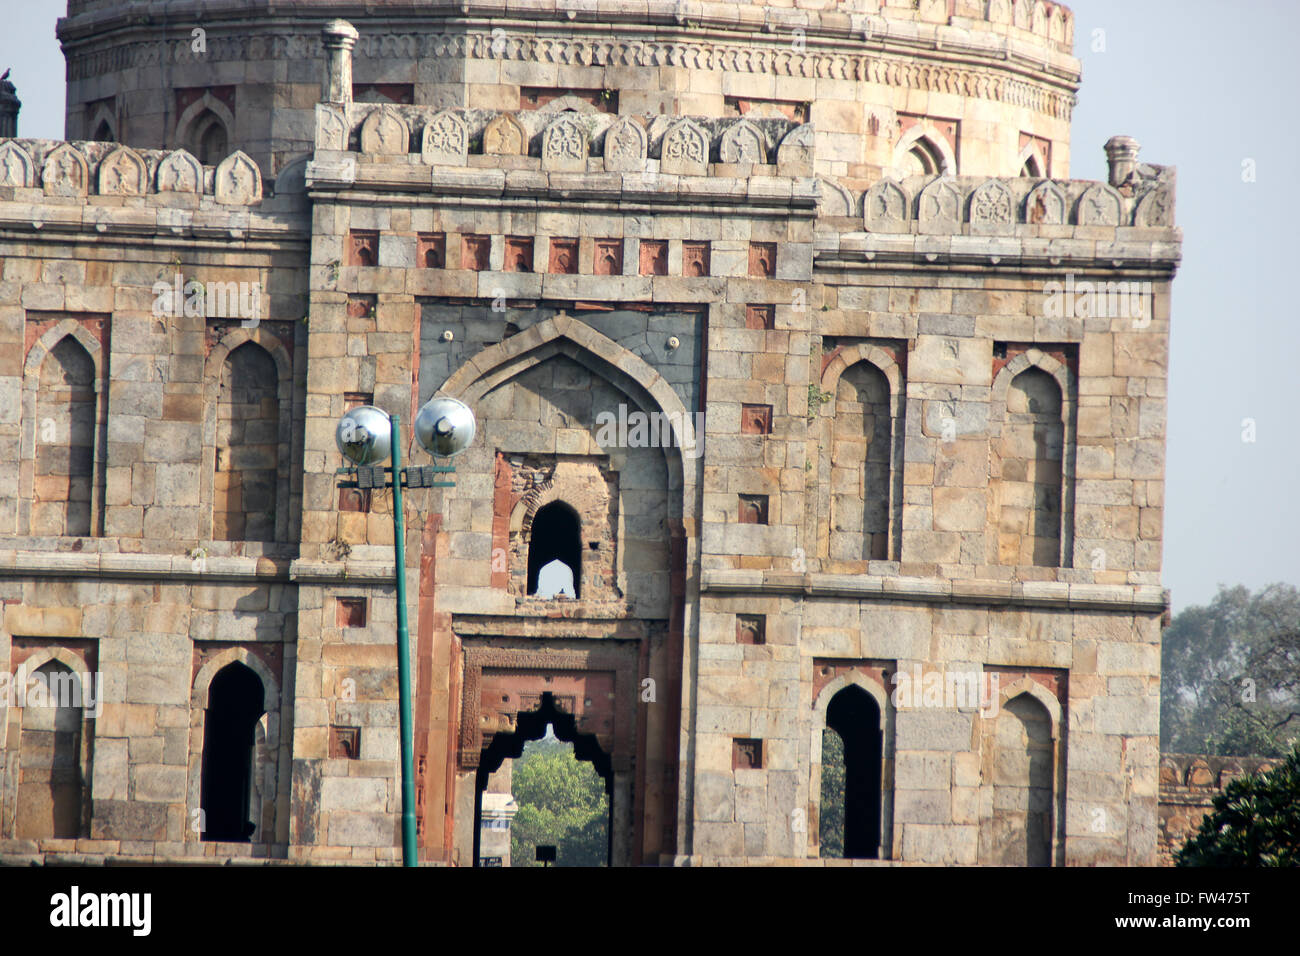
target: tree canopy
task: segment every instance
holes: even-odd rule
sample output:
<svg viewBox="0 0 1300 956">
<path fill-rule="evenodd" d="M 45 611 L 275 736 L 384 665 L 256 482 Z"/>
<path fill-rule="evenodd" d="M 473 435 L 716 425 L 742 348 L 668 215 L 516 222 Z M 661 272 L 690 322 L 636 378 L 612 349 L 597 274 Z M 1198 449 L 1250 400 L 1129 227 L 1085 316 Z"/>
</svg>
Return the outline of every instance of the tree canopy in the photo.
<svg viewBox="0 0 1300 956">
<path fill-rule="evenodd" d="M 1300 867 L 1300 748 L 1296 748 L 1283 763 L 1266 774 L 1249 776 L 1234 781 L 1213 800 L 1213 811 L 1204 818 L 1198 832 L 1188 840 L 1176 858 L 1176 865 L 1190 867 Z"/>
<path fill-rule="evenodd" d="M 1164 752 L 1233 755 L 1283 756 L 1300 732 L 1300 593 L 1292 585 L 1274 584 L 1254 593 L 1242 586 L 1221 589 L 1209 606 L 1190 606 L 1176 615 L 1164 633 L 1162 656 L 1161 748 Z"/>
<path fill-rule="evenodd" d="M 554 845 L 557 849 L 556 866 L 605 866 L 608 860 L 608 804 L 604 780 L 590 762 L 576 760 L 572 745 L 548 737 L 527 744 L 512 768 L 512 792 L 519 809 L 511 824 L 511 866 L 537 866 L 535 848 L 539 845 Z"/>
</svg>

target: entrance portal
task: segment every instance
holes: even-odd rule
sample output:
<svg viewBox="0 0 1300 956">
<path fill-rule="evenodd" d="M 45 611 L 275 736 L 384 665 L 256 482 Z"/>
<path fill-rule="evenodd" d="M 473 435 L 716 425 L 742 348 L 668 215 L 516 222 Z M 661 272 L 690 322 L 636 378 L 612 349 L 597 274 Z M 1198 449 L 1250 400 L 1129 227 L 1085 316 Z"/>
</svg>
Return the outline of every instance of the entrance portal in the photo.
<svg viewBox="0 0 1300 956">
<path fill-rule="evenodd" d="M 614 825 L 614 775 L 610 758 L 599 745 L 594 735 L 577 733 L 575 717 L 559 710 L 551 693 L 542 693 L 539 709 L 517 714 L 516 731 L 510 734 L 496 734 L 488 747 L 483 750 L 476 777 L 474 832 L 474 866 L 485 865 L 481 843 L 484 814 L 484 798 L 491 776 L 498 771 L 506 760 L 515 761 L 523 755 L 526 743 L 546 739 L 548 726 L 554 728 L 554 737 L 563 742 L 572 744 L 573 759 L 590 763 L 603 782 L 606 812 L 604 863 L 612 862 Z M 560 863 L 564 862 L 565 852 L 563 846 L 559 850 Z M 576 800 L 580 795 L 575 793 L 570 796 Z M 516 865 L 525 861 L 515 860 Z"/>
</svg>

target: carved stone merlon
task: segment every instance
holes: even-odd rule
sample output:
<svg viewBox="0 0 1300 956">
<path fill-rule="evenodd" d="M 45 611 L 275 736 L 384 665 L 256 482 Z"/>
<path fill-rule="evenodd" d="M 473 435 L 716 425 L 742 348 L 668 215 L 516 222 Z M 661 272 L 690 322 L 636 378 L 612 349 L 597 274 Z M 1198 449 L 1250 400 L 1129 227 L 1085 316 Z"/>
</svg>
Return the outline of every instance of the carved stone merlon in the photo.
<svg viewBox="0 0 1300 956">
<path fill-rule="evenodd" d="M 352 50 L 359 36 L 358 30 L 349 22 L 342 19 L 335 19 L 326 23 L 322 30 L 322 40 L 326 50 L 326 69 L 322 82 L 322 102 L 346 105 L 352 101 Z"/>
<path fill-rule="evenodd" d="M 1128 136 L 1114 136 L 1105 145 L 1109 168 L 1109 181 L 1112 186 L 1118 187 L 1128 180 L 1137 168 L 1140 145 L 1136 139 Z"/>
</svg>

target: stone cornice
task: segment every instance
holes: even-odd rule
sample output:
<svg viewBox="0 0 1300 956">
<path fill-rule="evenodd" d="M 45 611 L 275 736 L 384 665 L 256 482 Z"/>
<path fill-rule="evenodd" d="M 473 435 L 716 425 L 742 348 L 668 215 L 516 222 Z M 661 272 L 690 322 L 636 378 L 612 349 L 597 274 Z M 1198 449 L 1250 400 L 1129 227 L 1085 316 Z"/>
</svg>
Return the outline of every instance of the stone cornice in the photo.
<svg viewBox="0 0 1300 956">
<path fill-rule="evenodd" d="M 824 280 L 828 273 L 899 266 L 953 271 L 953 267 L 975 268 L 982 272 L 1019 273 L 1040 271 L 1058 276 L 1064 268 L 1103 272 L 1113 278 L 1119 271 L 1130 277 L 1171 279 L 1181 261 L 1181 229 L 1147 230 L 1128 227 L 1113 228 L 1105 238 L 1042 235 L 1037 227 L 1028 227 L 1024 236 L 933 235 L 923 236 L 861 233 L 831 237 L 818 233 L 813 266 Z M 1064 226 L 1066 234 L 1075 231 Z"/>
<path fill-rule="evenodd" d="M 519 17 L 508 20 L 454 17 L 467 32 L 431 33 L 429 27 L 437 12 L 414 22 L 368 16 L 369 32 L 363 33 L 355 49 L 358 56 L 371 59 L 493 59 L 563 65 L 606 67 L 667 67 L 795 77 L 852 80 L 900 88 L 994 100 L 1063 119 L 1070 118 L 1080 77 L 1078 60 L 1016 39 L 955 28 L 921 25 L 932 29 L 905 29 L 891 22 L 889 31 L 864 40 L 868 27 L 843 16 L 822 28 L 809 21 L 802 49 L 793 49 L 789 38 L 755 24 L 738 37 L 735 28 L 705 31 L 681 26 L 646 26 L 645 15 L 630 15 L 612 11 L 599 24 Z M 191 23 L 172 15 L 166 23 L 108 18 L 86 31 L 65 26 L 62 35 L 71 81 L 160 65 L 266 59 L 283 60 L 319 59 L 324 53 L 313 22 L 281 17 L 216 21 L 211 10 L 203 18 L 209 32 L 205 53 L 195 54 L 190 46 Z M 158 39 L 169 26 L 177 35 L 171 39 Z"/>
<path fill-rule="evenodd" d="M 415 164 L 380 164 L 357 162 L 354 156 L 333 160 L 315 160 L 307 166 L 306 181 L 313 200 L 346 190 L 352 200 L 387 201 L 389 192 L 412 192 L 473 199 L 526 198 L 534 202 L 544 199 L 559 203 L 600 202 L 654 206 L 675 205 L 693 208 L 723 206 L 751 216 L 762 209 L 800 210 L 812 217 L 817 199 L 816 182 L 810 177 L 730 177 L 684 176 L 648 173 L 588 172 L 578 173 L 467 167 L 431 167 Z"/>
<path fill-rule="evenodd" d="M 1152 586 L 1105 585 L 1053 582 L 1024 582 L 806 573 L 713 569 L 702 572 L 701 593 L 801 596 L 807 598 L 844 598 L 865 601 L 883 601 L 934 604 L 972 604 L 995 606 L 1104 610 L 1127 613 L 1163 614 L 1168 606 L 1167 594 L 1160 588 Z"/>
<path fill-rule="evenodd" d="M 292 563 L 288 558 L 221 557 L 213 556 L 194 558 L 184 555 L 117 553 L 94 553 L 17 550 L 0 550 L 0 579 L 57 578 L 140 579 L 150 580 L 265 583 L 290 581 Z M 391 581 L 391 564 L 387 570 Z"/>
<path fill-rule="evenodd" d="M 328 561 L 286 558 L 209 556 L 198 558 L 182 555 L 111 552 L 97 553 L 24 550 L 0 550 L 0 579 L 60 578 L 141 580 L 185 582 L 236 583 L 262 583 L 392 585 L 394 566 L 392 562 L 360 560 Z"/>
</svg>

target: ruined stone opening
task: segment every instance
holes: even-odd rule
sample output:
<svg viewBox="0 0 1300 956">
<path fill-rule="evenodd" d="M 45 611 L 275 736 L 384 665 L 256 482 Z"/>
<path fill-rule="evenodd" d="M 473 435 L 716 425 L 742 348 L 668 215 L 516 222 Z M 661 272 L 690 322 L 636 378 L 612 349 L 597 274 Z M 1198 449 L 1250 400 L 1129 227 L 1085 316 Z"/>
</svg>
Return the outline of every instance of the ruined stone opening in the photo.
<svg viewBox="0 0 1300 956">
<path fill-rule="evenodd" d="M 999 533 L 1003 564 L 1057 568 L 1061 563 L 1064 429 L 1061 388 L 1050 374 L 1036 367 L 1030 367 L 1016 375 L 1010 384 L 1006 401 L 1007 420 L 1001 440 L 1001 466 L 1002 496 Z"/>
<path fill-rule="evenodd" d="M 205 716 L 201 779 L 202 839 L 206 841 L 248 842 L 256 829 L 256 823 L 249 819 L 252 805 L 256 727 L 265 712 L 264 689 L 261 679 L 249 668 L 240 662 L 231 662 L 213 678 L 209 690 L 209 701 Z"/>
<path fill-rule="evenodd" d="M 870 362 L 859 362 L 843 372 L 836 387 L 836 403 L 832 429 L 834 441 L 830 455 L 832 520 L 829 548 L 831 559 L 839 561 L 885 560 L 889 557 L 890 507 L 892 492 L 891 469 L 892 426 L 890 385 L 884 373 Z"/>
<path fill-rule="evenodd" d="M 490 745 L 483 750 L 476 776 L 473 859 L 475 866 L 483 866 L 482 837 L 484 798 L 491 778 L 506 761 L 520 759 L 528 742 L 541 740 L 547 735 L 548 727 L 553 728 L 555 739 L 572 745 L 574 759 L 590 763 L 603 781 L 607 812 L 606 817 L 605 866 L 612 861 L 614 826 L 614 775 L 611 757 L 602 748 L 594 735 L 579 733 L 575 717 L 560 710 L 553 693 L 543 692 L 537 710 L 517 714 L 514 733 L 495 734 Z"/>
<path fill-rule="evenodd" d="M 1051 716 L 1043 704 L 1027 693 L 1022 693 L 1004 704 L 996 720 L 994 745 L 992 815 L 981 838 L 983 862 L 1006 866 L 1050 866 L 1052 855 L 1054 751 Z"/>
<path fill-rule="evenodd" d="M 224 122 L 212 110 L 205 110 L 190 123 L 188 150 L 204 165 L 217 165 L 228 154 L 228 135 Z"/>
<path fill-rule="evenodd" d="M 17 770 L 17 792 L 14 836 L 19 839 L 70 839 L 82 836 L 83 794 L 82 738 L 83 730 L 82 690 L 77 675 L 60 663 L 50 660 L 31 675 L 25 705 L 22 709 Z"/>
<path fill-rule="evenodd" d="M 37 425 L 33 520 L 33 534 L 87 536 L 91 534 L 95 428 L 96 424 L 95 366 L 90 354 L 73 336 L 67 335 L 58 342 L 45 358 L 40 369 L 36 413 Z"/>
<path fill-rule="evenodd" d="M 856 685 L 849 685 L 834 695 L 827 709 L 827 728 L 823 733 L 819 832 L 822 856 L 855 859 L 875 859 L 879 857 L 881 838 L 882 801 L 881 778 L 883 740 L 880 709 L 871 695 Z"/>
<path fill-rule="evenodd" d="M 247 342 L 232 351 L 226 359 L 218 402 L 213 511 L 213 536 L 214 540 L 271 542 L 275 541 L 280 419 L 278 371 L 273 357 L 257 343 Z"/>
<path fill-rule="evenodd" d="M 567 585 L 569 595 L 575 599 L 581 597 L 581 579 L 582 557 L 581 523 L 577 512 L 565 502 L 555 500 L 539 509 L 533 519 L 529 537 L 527 594 L 542 597 L 555 597 L 564 592 Z"/>
<path fill-rule="evenodd" d="M 92 135 L 92 140 L 96 142 L 115 142 L 115 135 L 112 128 L 107 119 L 102 119 Z"/>
<path fill-rule="evenodd" d="M 913 143 L 903 160 L 901 173 L 903 178 L 916 175 L 933 176 L 949 173 L 941 151 L 926 136 L 922 136 Z"/>
<path fill-rule="evenodd" d="M 1038 179 L 1046 176 L 1036 155 L 1032 154 L 1026 158 L 1020 174 L 1021 177 L 1025 177 Z"/>
</svg>

